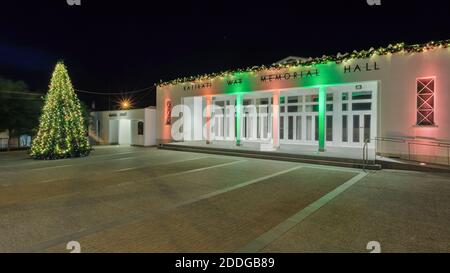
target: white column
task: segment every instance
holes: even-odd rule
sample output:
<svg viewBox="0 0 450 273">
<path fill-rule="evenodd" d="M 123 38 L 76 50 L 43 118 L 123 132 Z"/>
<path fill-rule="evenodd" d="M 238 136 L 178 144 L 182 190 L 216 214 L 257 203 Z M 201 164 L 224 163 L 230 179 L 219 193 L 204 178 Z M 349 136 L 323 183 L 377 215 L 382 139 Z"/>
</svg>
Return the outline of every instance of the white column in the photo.
<svg viewBox="0 0 450 273">
<path fill-rule="evenodd" d="M 280 93 L 278 90 L 273 92 L 272 114 L 272 132 L 273 146 L 274 148 L 278 148 L 280 146 L 279 141 L 279 111 Z"/>
</svg>

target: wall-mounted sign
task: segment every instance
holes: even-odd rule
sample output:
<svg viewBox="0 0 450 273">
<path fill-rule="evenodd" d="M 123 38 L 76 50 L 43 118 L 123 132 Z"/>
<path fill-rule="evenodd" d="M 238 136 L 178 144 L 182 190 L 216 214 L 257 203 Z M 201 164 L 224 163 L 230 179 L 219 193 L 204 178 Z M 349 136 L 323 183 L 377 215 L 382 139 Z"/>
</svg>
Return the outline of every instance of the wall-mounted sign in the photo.
<svg viewBox="0 0 450 273">
<path fill-rule="evenodd" d="M 240 78 L 232 80 L 227 80 L 227 85 L 238 85 L 243 83 L 243 80 Z"/>
<path fill-rule="evenodd" d="M 165 124 L 167 125 L 171 125 L 172 123 L 172 119 L 171 115 L 172 109 L 172 104 L 171 100 L 166 100 L 165 110 L 166 116 Z"/>
<path fill-rule="evenodd" d="M 192 91 L 201 89 L 208 88 L 212 87 L 212 83 L 210 82 L 206 82 L 208 83 L 191 84 L 189 84 L 183 87 L 184 89 L 184 91 Z"/>
<path fill-rule="evenodd" d="M 315 77 L 320 76 L 319 71 L 318 69 L 311 69 L 309 70 L 283 73 L 277 74 L 273 74 L 261 76 L 260 81 L 263 82 L 270 82 L 275 81 L 288 80 L 302 78 Z"/>
<path fill-rule="evenodd" d="M 380 68 L 377 64 L 377 62 L 370 63 L 368 62 L 364 64 L 348 65 L 344 66 L 344 73 L 364 72 L 368 72 L 373 71 L 380 70 Z"/>
</svg>

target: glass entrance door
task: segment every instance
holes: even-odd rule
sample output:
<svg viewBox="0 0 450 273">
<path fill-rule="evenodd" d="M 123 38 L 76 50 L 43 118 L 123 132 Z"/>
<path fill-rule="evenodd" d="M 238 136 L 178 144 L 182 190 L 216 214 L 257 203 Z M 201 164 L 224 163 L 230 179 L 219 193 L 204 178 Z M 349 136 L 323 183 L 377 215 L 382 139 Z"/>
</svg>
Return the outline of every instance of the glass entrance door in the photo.
<svg viewBox="0 0 450 273">
<path fill-rule="evenodd" d="M 371 137 L 371 113 L 364 113 L 360 114 L 353 114 L 352 117 L 352 132 L 351 143 L 356 144 L 360 143 L 364 143 L 367 139 L 370 143 Z"/>
<path fill-rule="evenodd" d="M 369 145 L 373 147 L 373 140 L 376 135 L 376 84 L 372 83 L 359 90 L 344 89 L 337 92 L 339 96 L 339 107 L 340 109 L 338 117 L 339 127 L 341 128 L 340 141 L 339 145 L 348 146 L 363 146 L 366 140 L 368 140 Z"/>
</svg>

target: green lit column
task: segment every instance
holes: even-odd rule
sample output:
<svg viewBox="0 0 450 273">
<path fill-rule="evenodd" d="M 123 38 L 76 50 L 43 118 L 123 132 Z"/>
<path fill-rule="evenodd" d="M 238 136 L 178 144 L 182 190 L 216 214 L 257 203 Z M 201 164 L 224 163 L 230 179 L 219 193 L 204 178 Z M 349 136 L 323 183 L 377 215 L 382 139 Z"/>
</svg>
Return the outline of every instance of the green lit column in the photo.
<svg viewBox="0 0 450 273">
<path fill-rule="evenodd" d="M 324 152 L 325 150 L 325 123 L 326 103 L 326 87 L 322 85 L 319 89 L 319 129 L 318 127 L 319 133 L 318 132 L 319 142 L 319 152 Z"/>
<path fill-rule="evenodd" d="M 241 116 L 243 100 L 243 94 L 239 93 L 237 94 L 236 95 L 236 137 L 236 145 L 239 146 L 241 145 Z"/>
</svg>

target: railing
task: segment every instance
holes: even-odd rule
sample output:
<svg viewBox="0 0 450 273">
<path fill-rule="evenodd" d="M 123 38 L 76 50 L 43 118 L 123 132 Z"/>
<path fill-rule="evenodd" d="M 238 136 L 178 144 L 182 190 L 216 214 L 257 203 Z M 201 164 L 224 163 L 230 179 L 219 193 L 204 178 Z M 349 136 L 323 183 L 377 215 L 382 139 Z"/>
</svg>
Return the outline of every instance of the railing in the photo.
<svg viewBox="0 0 450 273">
<path fill-rule="evenodd" d="M 431 141 L 409 138 L 404 138 L 382 137 L 375 137 L 374 139 L 377 143 L 380 142 L 401 143 L 407 145 L 407 159 L 412 161 L 412 156 L 411 149 L 414 145 L 431 147 L 435 147 L 442 148 L 446 149 L 446 153 L 447 165 L 450 165 L 450 142 L 439 141 L 435 141 L 429 140 Z M 363 147 L 363 159 L 365 165 L 368 161 L 368 146 L 369 140 L 366 140 Z"/>
<path fill-rule="evenodd" d="M 365 171 L 367 166 L 368 166 L 369 159 L 369 155 L 368 144 L 370 143 L 370 139 L 366 139 L 364 142 L 363 149 L 363 171 Z"/>
</svg>

